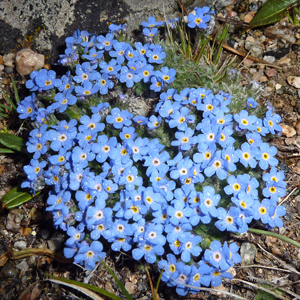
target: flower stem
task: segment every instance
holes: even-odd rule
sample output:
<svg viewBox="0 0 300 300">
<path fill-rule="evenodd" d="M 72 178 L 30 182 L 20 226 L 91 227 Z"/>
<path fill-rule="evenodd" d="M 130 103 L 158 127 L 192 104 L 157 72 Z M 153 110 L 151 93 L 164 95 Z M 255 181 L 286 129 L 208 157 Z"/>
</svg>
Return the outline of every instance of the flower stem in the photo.
<svg viewBox="0 0 300 300">
<path fill-rule="evenodd" d="M 263 234 L 274 237 L 281 240 L 291 244 L 299 248 L 300 248 L 300 243 L 297 242 L 289 238 L 279 234 L 272 232 L 262 230 L 251 228 L 250 229 L 249 227 L 248 232 L 252 232 L 258 234 Z"/>
</svg>

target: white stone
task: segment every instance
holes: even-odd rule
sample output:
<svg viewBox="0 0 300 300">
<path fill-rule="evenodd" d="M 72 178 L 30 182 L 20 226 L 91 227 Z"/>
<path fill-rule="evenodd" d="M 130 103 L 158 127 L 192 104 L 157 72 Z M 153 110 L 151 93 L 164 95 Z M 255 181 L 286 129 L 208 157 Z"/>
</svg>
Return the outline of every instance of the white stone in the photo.
<svg viewBox="0 0 300 300">
<path fill-rule="evenodd" d="M 298 89 L 300 88 L 300 77 L 293 76 L 289 76 L 287 79 L 288 84 L 289 84 L 294 87 Z"/>
<path fill-rule="evenodd" d="M 23 76 L 26 75 L 30 74 L 32 71 L 41 69 L 44 66 L 45 62 L 45 56 L 41 54 L 39 54 L 29 49 L 23 49 L 17 52 L 15 61 L 16 63 L 16 69 L 19 74 Z"/>
</svg>

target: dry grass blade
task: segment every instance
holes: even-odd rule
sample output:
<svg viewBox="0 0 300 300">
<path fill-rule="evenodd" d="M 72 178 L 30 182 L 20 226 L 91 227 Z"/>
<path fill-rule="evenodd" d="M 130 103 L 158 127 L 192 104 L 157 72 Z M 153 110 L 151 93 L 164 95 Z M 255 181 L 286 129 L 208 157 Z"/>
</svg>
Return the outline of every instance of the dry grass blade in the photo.
<svg viewBox="0 0 300 300">
<path fill-rule="evenodd" d="M 145 268 L 147 273 L 150 285 L 151 291 L 153 296 L 153 300 L 159 300 L 159 298 L 155 289 L 154 288 L 153 283 L 148 269 L 147 267 Z"/>
<path fill-rule="evenodd" d="M 251 267 L 260 268 L 268 269 L 272 270 L 285 272 L 289 273 L 293 273 L 291 272 L 293 271 L 279 268 L 270 267 L 262 265 L 246 265 L 248 266 L 243 266 L 235 267 L 236 269 L 251 268 Z"/>
<path fill-rule="evenodd" d="M 179 283 L 179 284 L 190 288 L 194 290 L 205 291 L 210 292 L 214 292 L 219 294 L 223 294 L 227 296 L 229 296 L 235 299 L 244 300 L 250 300 L 241 296 L 225 291 L 218 290 L 213 288 L 200 287 L 190 286 L 192 285 L 183 284 L 183 283 L 179 281 L 174 279 L 175 278 L 169 277 L 172 278 L 174 282 Z M 229 281 L 230 283 L 230 280 Z"/>
<path fill-rule="evenodd" d="M 282 300 L 289 300 L 291 299 L 282 296 L 268 289 L 253 283 L 243 280 L 233 278 L 232 280 L 231 278 L 231 281 L 235 281 L 243 283 L 251 286 L 258 290 L 262 290 L 275 297 Z M 298 299 L 300 298 L 295 298 Z"/>
<path fill-rule="evenodd" d="M 290 294 L 290 295 L 299 299 L 300 296 L 296 294 L 291 291 L 284 288 L 284 286 L 275 284 L 274 283 L 269 281 L 270 280 L 266 280 L 252 276 L 249 276 L 249 279 L 257 281 L 257 283 L 266 284 L 271 286 L 275 288 L 273 289 L 277 289 L 286 293 L 286 294 Z M 282 279 L 286 278 L 290 275 L 288 275 L 283 278 L 280 279 Z"/>
<path fill-rule="evenodd" d="M 42 281 L 38 281 L 34 282 L 27 287 L 21 294 L 18 298 L 18 300 L 24 299 L 26 298 L 24 298 L 27 293 L 29 293 L 29 292 L 35 285 L 44 281 L 45 280 L 40 280 Z"/>
<path fill-rule="evenodd" d="M 86 288 L 78 286 L 68 283 L 64 282 L 54 279 L 48 279 L 48 281 L 62 285 L 64 285 L 76 290 L 84 294 L 94 300 L 105 300 L 104 298 L 100 296 Z"/>
<path fill-rule="evenodd" d="M 263 251 L 279 262 L 285 267 L 292 272 L 297 274 L 300 275 L 300 272 L 299 272 L 293 267 L 289 265 L 277 257 L 273 255 L 262 247 L 260 244 L 257 244 L 262 251 Z"/>
<path fill-rule="evenodd" d="M 2 266 L 6 263 L 8 259 L 14 259 L 12 260 L 20 259 L 31 256 L 35 255 L 39 255 L 46 256 L 52 258 L 61 263 L 72 263 L 74 259 L 68 259 L 52 250 L 43 248 L 31 248 L 27 249 L 18 251 L 14 251 L 11 249 L 8 251 L 2 254 L 0 258 L 0 266 Z"/>
</svg>

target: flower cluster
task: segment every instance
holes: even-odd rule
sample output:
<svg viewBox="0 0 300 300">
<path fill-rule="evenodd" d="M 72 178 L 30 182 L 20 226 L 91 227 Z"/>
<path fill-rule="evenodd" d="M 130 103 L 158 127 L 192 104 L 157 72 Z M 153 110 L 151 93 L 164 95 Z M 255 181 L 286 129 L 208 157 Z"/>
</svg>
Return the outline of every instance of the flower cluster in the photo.
<svg viewBox="0 0 300 300">
<path fill-rule="evenodd" d="M 77 31 L 74 36 L 66 39 L 67 49 L 60 59 L 60 63 L 72 67 L 72 71 L 58 79 L 53 71 L 34 71 L 25 85 L 34 93 L 22 101 L 18 108 L 21 119 L 30 118 L 39 126 L 30 132 L 26 150 L 34 155 L 29 165 L 24 167 L 28 179 L 21 185 L 35 192 L 46 185 L 51 187 L 47 201 L 47 210 L 52 212 L 55 224 L 68 234 L 64 255 L 92 271 L 96 262 L 105 257 L 109 244 L 113 251 L 131 251 L 133 258 L 137 260 L 143 258 L 149 263 L 155 263 L 159 257 L 158 267 L 163 271 L 162 279 L 168 286 L 175 286 L 178 294 L 196 293 L 200 286 L 220 286 L 223 277 L 232 278 L 229 268 L 241 260 L 236 243 L 212 241 L 207 249 L 202 249 L 200 232 L 203 225 L 209 224 L 221 231 L 245 233 L 252 220 L 258 220 L 270 227 L 282 226 L 281 216 L 285 214 L 285 208 L 278 205 L 278 198 L 285 195 L 284 171 L 277 171 L 276 148 L 264 141 L 266 135 L 281 132 L 280 117 L 269 110 L 263 120 L 249 113 L 255 103 L 254 99 L 245 100 L 244 107 L 239 113 L 232 115 L 229 108 L 232 96 L 223 92 L 215 93 L 204 88 L 187 88 L 181 91 L 162 89 L 174 80 L 177 71 L 164 67 L 156 71 L 153 66 L 162 63 L 165 56 L 161 45 L 136 43 L 134 47 L 128 43 L 119 42 L 111 32 L 104 36 L 95 36 L 83 31 Z M 149 116 L 139 116 L 119 107 L 114 107 L 100 98 L 119 83 L 130 87 L 142 80 L 148 84 L 150 89 L 159 93 L 154 113 Z M 97 98 L 98 102 L 95 106 L 85 107 L 80 118 L 58 119 L 51 124 L 53 112 L 57 116 L 71 108 Z M 142 26 L 151 28 L 160 25 L 150 17 Z M 50 104 L 45 108 L 45 101 L 50 98 Z M 203 23 L 209 21 L 203 16 Z"/>
</svg>

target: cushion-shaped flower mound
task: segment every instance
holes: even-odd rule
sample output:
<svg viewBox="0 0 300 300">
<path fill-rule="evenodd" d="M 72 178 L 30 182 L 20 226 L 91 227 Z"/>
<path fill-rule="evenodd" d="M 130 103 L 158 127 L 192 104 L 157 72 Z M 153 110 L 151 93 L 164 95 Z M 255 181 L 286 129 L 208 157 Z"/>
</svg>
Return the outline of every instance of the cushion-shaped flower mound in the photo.
<svg viewBox="0 0 300 300">
<path fill-rule="evenodd" d="M 268 111 L 264 120 L 250 114 L 256 104 L 253 99 L 244 99 L 240 113 L 230 114 L 231 95 L 223 92 L 214 93 L 204 88 L 186 88 L 180 92 L 167 87 L 175 79 L 176 70 L 166 67 L 159 68 L 166 55 L 162 46 L 153 43 L 145 44 L 138 42 L 134 46 L 116 38 L 121 27 L 111 26 L 112 33 L 102 36 L 92 35 L 85 31 L 79 31 L 66 40 L 68 48 L 60 60 L 63 65 L 72 67 L 73 74 L 69 72 L 59 80 L 52 72 L 40 71 L 32 74 L 27 87 L 34 93 L 19 103 L 18 110 L 21 119 L 28 118 L 35 122 L 26 145 L 29 153 L 33 153 L 33 159 L 24 168 L 27 178 L 21 185 L 35 192 L 48 185 L 47 210 L 52 212 L 55 226 L 65 231 L 68 237 L 64 249 L 64 255 L 92 271 L 98 261 L 104 258 L 110 247 L 114 251 L 130 251 L 135 260 L 145 259 L 150 264 L 158 262 L 159 269 L 163 270 L 162 279 L 169 286 L 175 287 L 178 294 L 196 293 L 201 286 L 218 287 L 222 282 L 222 278 L 231 278 L 228 268 L 241 261 L 237 244 L 216 241 L 214 236 L 210 236 L 211 242 L 205 248 L 208 238 L 203 241 L 200 235 L 204 227 L 223 232 L 245 233 L 253 219 L 259 220 L 268 227 L 283 226 L 281 218 L 285 213 L 285 208 L 278 205 L 278 199 L 285 195 L 284 173 L 277 170 L 276 148 L 267 144 L 266 133 L 280 133 L 279 116 Z M 117 86 L 131 89 L 141 80 L 143 85 L 158 93 L 155 105 L 148 116 L 138 116 L 123 108 L 130 94 L 120 94 L 117 100 L 106 102 L 111 96 L 110 90 Z M 211 11 L 207 8 L 196 8 L 195 14 L 189 16 L 188 26 L 205 28 L 211 17 Z M 162 25 L 152 17 L 143 26 L 147 29 L 153 30 Z M 40 107 L 42 97 L 51 93 L 53 98 L 48 107 Z"/>
</svg>

